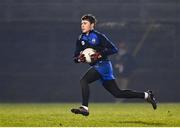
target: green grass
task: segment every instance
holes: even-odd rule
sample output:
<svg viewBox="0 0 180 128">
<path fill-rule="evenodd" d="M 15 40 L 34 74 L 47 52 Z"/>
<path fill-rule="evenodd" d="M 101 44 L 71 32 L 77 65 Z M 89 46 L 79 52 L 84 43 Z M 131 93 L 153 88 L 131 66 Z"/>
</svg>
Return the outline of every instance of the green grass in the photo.
<svg viewBox="0 0 180 128">
<path fill-rule="evenodd" d="M 4 104 L 0 103 L 0 126 L 32 126 L 30 127 L 37 126 L 44 126 L 48 127 L 55 126 L 53 127 L 64 126 L 103 126 L 151 126 L 180 126 L 180 104 L 159 104 L 158 108 L 155 112 L 151 107 L 150 104 L 118 103 L 99 104 L 95 104 L 91 103 L 89 107 L 90 107 L 90 116 L 86 117 L 79 115 L 72 114 L 69 110 L 73 107 L 77 107 L 80 105 L 78 104 L 22 104 Z"/>
</svg>

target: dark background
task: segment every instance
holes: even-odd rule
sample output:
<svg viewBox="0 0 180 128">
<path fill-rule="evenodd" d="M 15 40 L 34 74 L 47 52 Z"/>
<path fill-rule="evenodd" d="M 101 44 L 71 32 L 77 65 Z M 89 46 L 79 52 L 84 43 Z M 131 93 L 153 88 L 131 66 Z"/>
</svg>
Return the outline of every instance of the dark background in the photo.
<svg viewBox="0 0 180 128">
<path fill-rule="evenodd" d="M 160 102 L 179 102 L 180 100 L 180 42 L 180 0 L 0 0 L 0 102 L 81 102 L 81 95 L 79 83 L 80 78 L 88 68 L 88 65 L 80 64 L 74 64 L 72 60 L 76 40 L 80 32 L 80 19 L 83 14 L 90 13 L 94 14 L 98 20 L 97 29 L 105 34 L 116 44 L 121 40 L 125 41 L 128 45 L 132 53 L 142 40 L 143 43 L 136 55 L 136 60 L 138 64 L 138 68 L 132 78 L 128 88 L 144 91 L 148 89 L 152 89 Z M 91 101 L 97 102 L 114 101 L 113 97 L 101 87 L 100 83 L 97 82 L 91 86 Z M 136 100 L 127 100 L 131 102 Z"/>
</svg>

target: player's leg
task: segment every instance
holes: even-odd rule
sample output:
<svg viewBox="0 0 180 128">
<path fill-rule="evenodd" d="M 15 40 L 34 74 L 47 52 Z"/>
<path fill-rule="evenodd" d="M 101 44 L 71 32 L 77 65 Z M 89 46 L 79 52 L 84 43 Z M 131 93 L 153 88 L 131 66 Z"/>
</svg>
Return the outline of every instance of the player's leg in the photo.
<svg viewBox="0 0 180 128">
<path fill-rule="evenodd" d="M 120 76 L 116 78 L 117 85 L 119 89 L 127 89 L 129 81 L 129 78 L 128 77 L 124 77 Z M 124 100 L 125 99 L 116 98 L 116 100 L 114 101 L 119 102 L 123 102 Z M 118 79 L 117 80 L 117 78 L 118 78 Z"/>
<path fill-rule="evenodd" d="M 116 80 L 107 80 L 103 82 L 103 84 L 104 88 L 110 92 L 111 94 L 117 98 L 144 98 L 144 94 L 145 96 L 144 92 L 138 92 L 131 90 L 120 90 L 117 85 L 115 81 Z"/>
<path fill-rule="evenodd" d="M 157 108 L 156 101 L 152 92 L 152 91 L 143 92 L 139 92 L 132 90 L 123 90 L 119 89 L 115 81 L 116 80 L 107 80 L 103 82 L 103 84 L 104 88 L 110 92 L 114 97 L 119 98 L 138 98 L 145 99 L 152 104 L 153 108 L 155 109 Z"/>
<path fill-rule="evenodd" d="M 90 95 L 89 84 L 101 78 L 100 74 L 93 68 L 90 68 L 81 79 L 80 82 L 80 83 L 82 90 L 82 105 L 88 107 L 89 95 Z"/>
<path fill-rule="evenodd" d="M 82 106 L 76 109 L 71 109 L 72 112 L 76 114 L 81 114 L 85 116 L 88 116 L 89 114 L 88 107 L 89 97 L 90 93 L 89 84 L 101 78 L 100 74 L 93 68 L 90 68 L 85 74 L 80 81 L 82 92 Z"/>
</svg>

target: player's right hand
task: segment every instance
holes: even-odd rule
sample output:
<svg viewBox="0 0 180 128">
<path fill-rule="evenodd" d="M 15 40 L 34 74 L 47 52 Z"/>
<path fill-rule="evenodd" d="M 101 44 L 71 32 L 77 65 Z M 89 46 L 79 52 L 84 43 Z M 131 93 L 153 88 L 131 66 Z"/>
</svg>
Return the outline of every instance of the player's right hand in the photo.
<svg viewBox="0 0 180 128">
<path fill-rule="evenodd" d="M 78 62 L 80 62 L 84 63 L 86 60 L 85 56 L 83 55 L 85 54 L 80 54 L 78 57 Z"/>
</svg>

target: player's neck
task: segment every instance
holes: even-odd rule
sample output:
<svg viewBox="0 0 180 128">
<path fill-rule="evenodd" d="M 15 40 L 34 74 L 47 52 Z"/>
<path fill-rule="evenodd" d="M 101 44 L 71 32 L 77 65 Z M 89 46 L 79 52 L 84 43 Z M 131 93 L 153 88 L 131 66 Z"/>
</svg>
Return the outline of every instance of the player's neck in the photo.
<svg viewBox="0 0 180 128">
<path fill-rule="evenodd" d="M 85 33 L 87 36 L 95 29 L 93 29 Z"/>
</svg>

